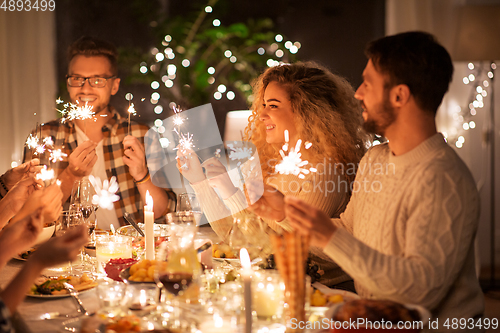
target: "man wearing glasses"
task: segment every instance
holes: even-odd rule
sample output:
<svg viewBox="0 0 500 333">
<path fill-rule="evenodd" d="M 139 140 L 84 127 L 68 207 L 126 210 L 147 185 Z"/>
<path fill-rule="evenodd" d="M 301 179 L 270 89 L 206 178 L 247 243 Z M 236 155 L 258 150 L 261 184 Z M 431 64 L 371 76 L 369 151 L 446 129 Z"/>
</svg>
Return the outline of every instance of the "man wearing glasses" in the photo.
<svg viewBox="0 0 500 333">
<path fill-rule="evenodd" d="M 47 137 L 51 137 L 54 144 L 54 149 L 60 149 L 69 156 L 62 161 L 50 162 L 45 155 L 33 156 L 33 149 L 25 148 L 24 161 L 37 157 L 41 159 L 41 163 L 55 169 L 56 177 L 62 181 L 61 188 L 64 194 L 63 202 L 69 198 L 74 182 L 91 174 L 103 180 L 116 176 L 119 187 L 118 194 L 121 199 L 114 204 L 115 209 L 110 211 L 98 209 L 98 228 L 109 229 L 111 224 L 117 227 L 124 224 L 123 216 L 126 211 L 141 219 L 146 190 L 153 196 L 155 217 L 163 216 L 167 212 L 169 204 L 169 197 L 166 191 L 152 184 L 146 163 L 144 145 L 144 137 L 150 127 L 133 122 L 129 125 L 127 119 L 120 116 L 118 112 L 109 104 L 111 95 L 115 95 L 119 88 L 120 81 L 117 70 L 117 52 L 115 47 L 108 42 L 89 37 L 81 37 L 70 46 L 68 54 L 69 65 L 66 80 L 68 92 L 72 103 L 82 106 L 86 104 L 92 107 L 93 119 L 65 121 L 55 120 L 41 125 L 37 133 L 33 131 L 42 140 Z"/>
</svg>

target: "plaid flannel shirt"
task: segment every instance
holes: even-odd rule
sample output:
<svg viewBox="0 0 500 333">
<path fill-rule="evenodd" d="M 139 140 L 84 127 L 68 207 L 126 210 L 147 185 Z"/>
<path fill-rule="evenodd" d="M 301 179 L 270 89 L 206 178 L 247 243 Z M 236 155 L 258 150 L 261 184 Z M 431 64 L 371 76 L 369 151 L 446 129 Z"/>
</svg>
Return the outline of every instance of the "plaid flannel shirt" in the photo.
<svg viewBox="0 0 500 333">
<path fill-rule="evenodd" d="M 124 151 L 122 143 L 124 139 L 128 134 L 128 120 L 120 116 L 114 108 L 110 107 L 111 115 L 109 121 L 101 128 L 104 134 L 103 145 L 106 173 L 109 179 L 114 175 L 117 180 L 119 187 L 117 194 L 121 199 L 113 203 L 121 226 L 126 224 L 123 216 L 125 212 L 133 214 L 136 220 L 142 221 L 143 217 L 143 205 L 139 191 L 134 182 L 133 177 L 128 173 L 128 168 L 123 161 Z M 54 149 L 61 149 L 62 152 L 68 155 L 63 161 L 51 162 L 48 153 L 44 153 L 40 155 L 34 154 L 34 150 L 25 146 L 23 162 L 36 158 L 40 158 L 40 163 L 54 169 L 56 178 L 69 164 L 68 158 L 77 146 L 77 139 L 74 121 L 69 121 L 62 123 L 61 120 L 54 120 L 43 124 L 36 130 L 32 131 L 31 135 L 38 135 L 39 139 L 43 139 L 50 136 L 54 144 Z M 130 128 L 130 134 L 138 139 L 144 145 L 144 137 L 149 129 L 148 126 L 136 123 L 132 121 Z"/>
</svg>

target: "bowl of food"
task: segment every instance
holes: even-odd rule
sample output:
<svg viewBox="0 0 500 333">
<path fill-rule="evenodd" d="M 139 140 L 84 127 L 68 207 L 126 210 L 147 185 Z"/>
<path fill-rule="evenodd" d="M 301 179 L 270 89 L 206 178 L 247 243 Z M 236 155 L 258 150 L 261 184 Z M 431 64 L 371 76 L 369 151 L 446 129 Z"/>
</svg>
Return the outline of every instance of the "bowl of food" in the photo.
<svg viewBox="0 0 500 333">
<path fill-rule="evenodd" d="M 51 238 L 55 231 L 55 222 L 49 222 L 51 223 L 46 223 L 43 229 L 39 235 L 37 237 L 35 244 L 41 244 L 45 242 Z"/>
</svg>

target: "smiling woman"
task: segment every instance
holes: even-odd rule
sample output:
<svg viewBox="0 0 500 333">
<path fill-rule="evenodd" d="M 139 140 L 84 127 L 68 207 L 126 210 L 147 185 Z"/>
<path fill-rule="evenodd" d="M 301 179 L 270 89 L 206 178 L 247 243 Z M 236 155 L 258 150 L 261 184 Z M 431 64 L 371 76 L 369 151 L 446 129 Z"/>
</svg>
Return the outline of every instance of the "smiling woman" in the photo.
<svg viewBox="0 0 500 333">
<path fill-rule="evenodd" d="M 254 83 L 254 96 L 253 111 L 246 129 L 246 138 L 256 146 L 264 183 L 272 197 L 263 197 L 250 207 L 259 215 L 260 219 L 247 209 L 247 196 L 233 185 L 220 162 L 215 159 L 203 164 L 207 177 L 203 172 L 197 158 L 190 156 L 179 156 L 189 168 L 179 169 L 190 182 L 202 204 L 206 216 L 215 232 L 225 241 L 230 243 L 237 229 L 241 229 L 249 246 L 255 246 L 256 241 L 261 243 L 265 253 L 270 243 L 266 236 L 273 233 L 292 230 L 285 216 L 283 196 L 289 195 L 301 198 L 323 211 L 330 217 L 338 217 L 344 210 L 350 197 L 351 185 L 359 161 L 365 151 L 366 137 L 362 129 L 361 107 L 354 97 L 354 91 L 347 81 L 314 63 L 297 63 L 268 68 Z M 285 142 L 286 130 L 289 134 L 289 145 L 294 146 L 299 139 L 310 142 L 309 149 L 302 150 L 302 159 L 318 170 L 299 177 L 293 174 L 276 174 L 275 168 L 282 160 L 280 150 Z M 319 248 L 312 247 L 310 251 L 311 265 L 315 266 L 314 278 L 319 278 L 320 282 L 331 286 L 351 280 L 338 266 L 325 256 Z M 242 174 L 249 173 L 248 166 L 241 165 Z M 223 200 L 216 195 L 213 187 L 217 188 Z M 321 270 L 324 276 L 317 276 Z M 233 224 L 233 216 L 238 225 Z"/>
</svg>

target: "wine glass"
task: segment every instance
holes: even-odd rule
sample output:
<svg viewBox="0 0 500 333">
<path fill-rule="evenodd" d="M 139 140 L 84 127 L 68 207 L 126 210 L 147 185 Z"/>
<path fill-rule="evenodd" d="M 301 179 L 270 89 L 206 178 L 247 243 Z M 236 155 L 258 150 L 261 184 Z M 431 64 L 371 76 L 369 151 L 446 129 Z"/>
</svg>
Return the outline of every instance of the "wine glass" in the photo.
<svg viewBox="0 0 500 333">
<path fill-rule="evenodd" d="M 95 192 L 87 176 L 81 179 L 76 181 L 73 185 L 71 196 L 70 205 L 70 210 L 76 210 L 81 212 L 85 222 L 89 229 L 89 235 L 92 235 L 97 223 L 95 211 L 96 211 L 96 206 L 92 202 L 92 197 Z"/>
<path fill-rule="evenodd" d="M 203 214 L 200 203 L 198 199 L 194 193 L 181 193 L 178 197 L 177 203 L 176 212 L 181 213 L 187 216 L 191 215 L 194 216 L 197 225 L 199 226 L 202 214 Z"/>
<path fill-rule="evenodd" d="M 56 227 L 55 234 L 56 236 L 60 236 L 64 234 L 68 231 L 80 225 L 83 221 L 83 217 L 80 211 L 72 210 L 71 209 L 68 211 L 63 211 L 59 217 L 56 223 Z M 73 272 L 73 266 L 71 262 L 69 262 L 70 276 Z"/>
<path fill-rule="evenodd" d="M 185 214 L 181 212 L 167 213 L 167 222 L 170 228 L 170 237 L 167 250 L 167 242 L 163 242 L 158 253 L 157 261 L 166 261 L 167 265 L 156 264 L 155 279 L 157 286 L 166 293 L 162 295 L 172 313 L 171 327 L 181 328 L 184 322 L 181 317 L 179 306 L 183 303 L 189 303 L 193 301 L 193 297 L 199 298 L 199 280 L 201 273 L 201 266 L 198 260 L 194 244 L 194 240 L 197 229 L 196 223 L 192 214 L 191 219 L 187 219 Z"/>
</svg>

